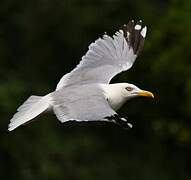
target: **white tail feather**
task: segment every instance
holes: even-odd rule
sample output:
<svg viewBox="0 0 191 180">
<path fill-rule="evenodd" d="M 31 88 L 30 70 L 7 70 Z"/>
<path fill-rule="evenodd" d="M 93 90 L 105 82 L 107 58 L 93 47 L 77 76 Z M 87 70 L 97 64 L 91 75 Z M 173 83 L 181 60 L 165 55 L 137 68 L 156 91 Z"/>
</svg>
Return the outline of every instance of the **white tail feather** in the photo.
<svg viewBox="0 0 191 180">
<path fill-rule="evenodd" d="M 11 131 L 18 127 L 19 126 L 31 120 L 49 108 L 50 104 L 50 96 L 49 94 L 47 95 L 42 97 L 40 96 L 30 96 L 17 110 L 18 112 L 14 115 L 10 121 L 10 123 L 8 127 L 8 130 Z"/>
</svg>

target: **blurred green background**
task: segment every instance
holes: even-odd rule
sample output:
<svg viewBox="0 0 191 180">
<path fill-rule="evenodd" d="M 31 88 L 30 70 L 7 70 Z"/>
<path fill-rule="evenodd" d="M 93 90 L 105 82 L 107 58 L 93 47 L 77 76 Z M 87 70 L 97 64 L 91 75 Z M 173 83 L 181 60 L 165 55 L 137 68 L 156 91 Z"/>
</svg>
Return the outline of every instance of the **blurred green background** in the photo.
<svg viewBox="0 0 191 180">
<path fill-rule="evenodd" d="M 185 0 L 100 0 L 92 1 L 86 0 L 0 0 L 0 7 L 0 139 L 0 180 L 59 180 L 63 179 L 70 180 L 95 180 L 99 179 L 124 180 L 191 180 L 191 174 L 191 53 L 191 0 Z M 132 130 L 124 130 L 114 124 L 102 122 L 96 123 L 81 123 L 69 122 L 65 124 L 61 124 L 54 115 L 49 114 L 41 116 L 37 121 L 24 127 L 19 128 L 12 132 L 7 132 L 7 126 L 17 107 L 32 94 L 39 95 L 44 95 L 54 90 L 59 79 L 66 73 L 73 69 L 87 50 L 88 45 L 106 32 L 111 35 L 123 24 L 132 19 L 138 20 L 142 19 L 148 27 L 148 34 L 143 52 L 134 65 L 130 70 L 115 77 L 112 82 L 130 82 L 137 85 L 141 88 L 152 91 L 156 96 L 155 100 L 140 98 L 134 99 L 126 103 L 120 111 L 121 116 L 127 116 L 134 126 Z"/>
</svg>

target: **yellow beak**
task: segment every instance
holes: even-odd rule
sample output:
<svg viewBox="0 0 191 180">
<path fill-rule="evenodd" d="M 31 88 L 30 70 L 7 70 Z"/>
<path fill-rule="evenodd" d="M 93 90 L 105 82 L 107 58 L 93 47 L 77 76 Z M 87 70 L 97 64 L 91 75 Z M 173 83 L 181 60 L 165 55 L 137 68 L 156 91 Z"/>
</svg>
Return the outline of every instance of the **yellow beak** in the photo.
<svg viewBox="0 0 191 180">
<path fill-rule="evenodd" d="M 138 92 L 138 96 L 141 96 L 154 98 L 154 97 L 153 93 L 149 92 L 150 91 L 140 90 L 142 91 Z"/>
</svg>

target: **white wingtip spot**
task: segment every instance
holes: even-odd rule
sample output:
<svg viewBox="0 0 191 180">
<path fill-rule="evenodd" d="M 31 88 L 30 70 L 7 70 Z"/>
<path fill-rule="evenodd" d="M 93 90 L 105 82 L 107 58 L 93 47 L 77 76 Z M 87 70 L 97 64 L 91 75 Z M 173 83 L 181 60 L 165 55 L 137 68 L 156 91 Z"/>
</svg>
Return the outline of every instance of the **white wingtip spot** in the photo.
<svg viewBox="0 0 191 180">
<path fill-rule="evenodd" d="M 127 122 L 127 119 L 123 118 L 120 119 L 124 121 Z"/>
<path fill-rule="evenodd" d="M 123 30 L 120 29 L 119 31 L 122 35 L 123 34 Z"/>
<path fill-rule="evenodd" d="M 127 123 L 127 125 L 131 128 L 134 126 L 130 123 Z"/>
<path fill-rule="evenodd" d="M 141 34 L 143 37 L 144 39 L 146 37 L 147 27 L 146 26 L 142 29 Z"/>
<path fill-rule="evenodd" d="M 141 25 L 137 24 L 134 28 L 136 30 L 140 30 L 141 29 Z"/>
</svg>

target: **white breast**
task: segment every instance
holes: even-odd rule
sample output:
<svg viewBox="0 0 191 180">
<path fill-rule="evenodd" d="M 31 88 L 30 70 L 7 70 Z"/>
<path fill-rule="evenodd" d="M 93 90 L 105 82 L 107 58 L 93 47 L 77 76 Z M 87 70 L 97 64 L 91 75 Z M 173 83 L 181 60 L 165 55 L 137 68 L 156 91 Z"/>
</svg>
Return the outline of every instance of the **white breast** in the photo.
<svg viewBox="0 0 191 180">
<path fill-rule="evenodd" d="M 105 95 L 109 103 L 112 108 L 112 109 L 117 110 L 125 103 L 127 99 L 125 98 L 123 93 L 123 89 L 120 84 L 122 84 L 120 83 L 118 84 L 106 84 L 102 86 L 103 89 L 105 93 Z"/>
</svg>

